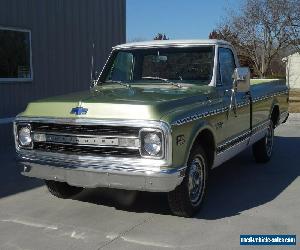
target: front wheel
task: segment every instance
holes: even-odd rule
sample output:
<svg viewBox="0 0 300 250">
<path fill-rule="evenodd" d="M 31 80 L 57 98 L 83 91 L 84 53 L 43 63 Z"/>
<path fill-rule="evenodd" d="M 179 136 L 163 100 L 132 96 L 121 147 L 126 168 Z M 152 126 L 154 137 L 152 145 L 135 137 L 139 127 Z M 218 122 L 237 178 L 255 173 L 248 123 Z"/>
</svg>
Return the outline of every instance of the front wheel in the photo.
<svg viewBox="0 0 300 250">
<path fill-rule="evenodd" d="M 268 162 L 271 158 L 272 154 L 274 137 L 274 126 L 272 121 L 271 120 L 266 134 L 262 139 L 255 143 L 252 147 L 253 155 L 257 163 L 264 163 Z"/>
<path fill-rule="evenodd" d="M 173 214 L 179 216 L 186 217 L 190 217 L 194 215 L 200 208 L 203 202 L 206 191 L 207 184 L 208 170 L 208 166 L 206 156 L 204 151 L 201 146 L 196 147 L 198 148 L 193 149 L 190 155 L 186 172 L 185 176 L 181 184 L 172 191 L 168 193 L 168 199 L 170 208 Z"/>
</svg>

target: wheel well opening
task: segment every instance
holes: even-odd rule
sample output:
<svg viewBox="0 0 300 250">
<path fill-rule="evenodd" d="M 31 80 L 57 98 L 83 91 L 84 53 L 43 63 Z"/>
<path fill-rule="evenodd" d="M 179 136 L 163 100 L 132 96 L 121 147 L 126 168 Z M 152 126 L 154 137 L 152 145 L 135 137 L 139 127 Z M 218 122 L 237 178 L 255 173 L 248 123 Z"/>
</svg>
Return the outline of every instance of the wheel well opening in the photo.
<svg viewBox="0 0 300 250">
<path fill-rule="evenodd" d="M 215 151 L 215 143 L 213 134 L 207 128 L 199 133 L 194 143 L 194 147 L 196 145 L 201 145 L 206 154 L 207 159 L 209 166 L 209 168 L 211 168 L 213 164 L 215 155 L 214 153 Z"/>
<path fill-rule="evenodd" d="M 275 128 L 277 126 L 279 121 L 280 113 L 278 105 L 277 105 L 275 106 L 274 106 L 272 111 L 271 118 L 272 121 Z"/>
</svg>

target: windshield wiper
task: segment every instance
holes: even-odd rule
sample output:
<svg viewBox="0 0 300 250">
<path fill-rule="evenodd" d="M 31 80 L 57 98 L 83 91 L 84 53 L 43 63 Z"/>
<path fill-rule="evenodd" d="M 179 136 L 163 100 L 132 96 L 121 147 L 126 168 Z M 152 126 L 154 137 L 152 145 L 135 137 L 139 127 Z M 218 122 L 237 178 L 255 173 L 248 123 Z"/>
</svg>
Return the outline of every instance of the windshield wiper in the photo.
<svg viewBox="0 0 300 250">
<path fill-rule="evenodd" d="M 121 81 L 116 81 L 111 80 L 104 82 L 107 83 L 117 83 L 128 88 L 131 88 L 131 85 L 128 83 Z"/>
<path fill-rule="evenodd" d="M 144 76 L 146 77 L 142 77 L 142 79 L 151 80 L 159 80 L 164 82 L 169 83 L 172 85 L 177 87 L 179 88 L 183 87 L 178 83 L 175 83 L 171 81 L 168 79 L 163 78 L 154 76 Z"/>
</svg>

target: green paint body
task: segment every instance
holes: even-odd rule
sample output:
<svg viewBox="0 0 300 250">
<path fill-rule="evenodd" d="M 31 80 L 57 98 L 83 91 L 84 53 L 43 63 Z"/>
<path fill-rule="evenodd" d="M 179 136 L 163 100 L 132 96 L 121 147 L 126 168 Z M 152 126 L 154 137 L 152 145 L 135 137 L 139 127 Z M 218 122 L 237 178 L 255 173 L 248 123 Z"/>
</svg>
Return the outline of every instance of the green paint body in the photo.
<svg viewBox="0 0 300 250">
<path fill-rule="evenodd" d="M 172 165 L 164 167 L 171 168 L 177 168 L 186 165 L 190 150 L 198 134 L 205 130 L 209 130 L 212 134 L 214 138 L 214 144 L 217 146 L 227 139 L 235 136 L 250 128 L 250 103 L 238 108 L 236 116 L 232 111 L 221 111 L 199 118 L 194 118 L 196 114 L 204 114 L 210 111 L 225 109 L 230 105 L 230 97 L 223 88 L 208 86 L 204 86 L 193 84 L 183 84 L 182 89 L 167 83 L 155 83 L 150 84 L 136 84 L 128 87 L 117 84 L 106 84 L 102 86 L 97 86 L 88 91 L 81 92 L 39 100 L 29 104 L 24 112 L 18 116 L 23 117 L 72 118 L 96 119 L 106 120 L 140 120 L 163 121 L 171 126 L 172 134 Z M 279 80 L 253 80 L 251 88 L 252 99 L 259 98 L 252 106 L 252 127 L 268 119 L 275 104 L 279 106 L 280 113 L 287 112 L 288 108 L 288 92 L 285 83 Z M 71 110 L 79 105 L 89 110 L 86 115 L 77 115 L 71 114 Z M 244 93 L 237 95 L 237 104 L 245 102 Z M 184 136 L 184 144 L 177 144 L 177 136 Z M 188 117 L 194 117 L 192 120 L 183 120 Z"/>
</svg>

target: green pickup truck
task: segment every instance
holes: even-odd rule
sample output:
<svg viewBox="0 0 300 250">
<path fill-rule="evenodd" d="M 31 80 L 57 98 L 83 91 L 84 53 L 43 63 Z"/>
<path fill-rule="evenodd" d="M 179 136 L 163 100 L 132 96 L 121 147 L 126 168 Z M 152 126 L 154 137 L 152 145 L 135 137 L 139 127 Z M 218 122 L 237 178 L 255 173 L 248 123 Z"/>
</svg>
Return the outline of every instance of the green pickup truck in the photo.
<svg viewBox="0 0 300 250">
<path fill-rule="evenodd" d="M 248 147 L 252 146 L 254 158 L 259 163 L 269 162 L 272 154 L 274 129 L 288 119 L 288 108 L 289 90 L 283 80 L 250 80 L 250 72 L 248 68 L 240 67 L 236 52 L 230 43 L 218 40 L 199 40 L 173 41 L 169 40 L 123 44 L 114 47 L 98 79 L 93 81 L 90 90 L 36 101 L 29 104 L 24 112 L 17 116 L 14 123 L 14 129 L 17 158 L 23 175 L 44 179 L 50 193 L 58 197 L 67 198 L 80 192 L 85 188 L 105 187 L 130 190 L 157 192 L 167 192 L 170 209 L 175 215 L 189 217 L 199 210 L 204 200 L 210 170 L 220 165 Z"/>
</svg>

